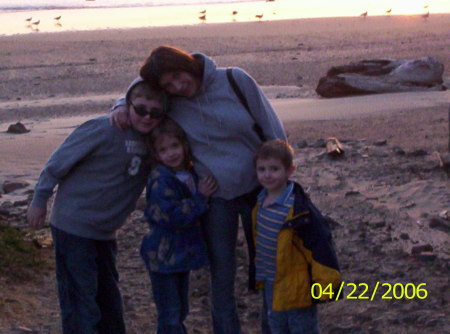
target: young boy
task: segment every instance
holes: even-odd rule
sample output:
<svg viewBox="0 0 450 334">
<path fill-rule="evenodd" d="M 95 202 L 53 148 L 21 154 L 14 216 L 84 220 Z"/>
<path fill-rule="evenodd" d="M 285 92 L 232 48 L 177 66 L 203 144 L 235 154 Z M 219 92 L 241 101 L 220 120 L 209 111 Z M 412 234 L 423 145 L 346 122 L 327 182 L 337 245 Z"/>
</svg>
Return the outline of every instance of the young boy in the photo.
<svg viewBox="0 0 450 334">
<path fill-rule="evenodd" d="M 255 161 L 257 177 L 264 189 L 259 194 L 256 206 L 253 212 L 254 240 L 256 247 L 256 286 L 264 291 L 264 311 L 272 334 L 287 334 L 291 333 L 314 334 L 319 333 L 317 319 L 316 303 L 311 294 L 312 283 L 319 283 L 325 292 L 326 287 L 336 289 L 340 282 L 340 274 L 336 256 L 331 241 L 331 235 L 324 218 L 310 200 L 300 185 L 289 180 L 295 169 L 293 162 L 293 151 L 290 145 L 284 141 L 279 139 L 266 142 L 255 152 Z M 323 294 L 325 300 L 328 295 Z"/>
<path fill-rule="evenodd" d="M 34 197 L 27 213 L 27 218 L 31 227 L 41 227 L 45 222 L 47 201 L 51 196 L 56 185 L 58 186 L 50 221 L 55 250 L 56 272 L 63 329 L 63 333 L 81 333 L 86 334 L 97 333 L 120 334 L 125 333 L 121 296 L 118 286 L 118 275 L 115 262 L 117 250 L 116 243 L 116 232 L 134 209 L 136 201 L 144 189 L 148 174 L 146 136 L 160 121 L 163 116 L 162 95 L 158 92 L 151 90 L 147 83 L 139 80 L 130 90 L 126 100 L 130 107 L 130 115 L 132 127 L 122 131 L 111 125 L 107 115 L 87 121 L 72 132 L 50 158 L 43 170 L 36 185 Z"/>
</svg>

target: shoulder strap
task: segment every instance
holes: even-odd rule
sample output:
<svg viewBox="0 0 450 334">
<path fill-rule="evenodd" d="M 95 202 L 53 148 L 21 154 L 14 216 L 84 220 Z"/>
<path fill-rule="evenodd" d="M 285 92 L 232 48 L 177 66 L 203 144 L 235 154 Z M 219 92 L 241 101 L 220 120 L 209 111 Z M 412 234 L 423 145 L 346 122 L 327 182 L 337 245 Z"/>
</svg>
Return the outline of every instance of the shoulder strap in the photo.
<svg viewBox="0 0 450 334">
<path fill-rule="evenodd" d="M 263 141 L 263 142 L 267 140 L 264 134 L 262 129 L 256 121 L 252 114 L 247 101 L 244 95 L 237 84 L 236 81 L 233 76 L 232 72 L 232 68 L 227 68 L 226 71 L 227 77 L 230 84 L 240 101 L 254 121 L 254 125 L 253 128 L 254 130 L 257 134 L 261 141 Z"/>
</svg>

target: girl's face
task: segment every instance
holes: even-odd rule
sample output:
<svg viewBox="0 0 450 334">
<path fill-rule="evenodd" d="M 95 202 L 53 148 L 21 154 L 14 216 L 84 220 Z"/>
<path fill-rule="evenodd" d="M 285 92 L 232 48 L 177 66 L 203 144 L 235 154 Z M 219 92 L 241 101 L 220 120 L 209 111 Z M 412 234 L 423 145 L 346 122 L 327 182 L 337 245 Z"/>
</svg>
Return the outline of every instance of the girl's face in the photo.
<svg viewBox="0 0 450 334">
<path fill-rule="evenodd" d="M 175 95 L 190 98 L 196 93 L 200 86 L 200 81 L 193 75 L 187 72 L 183 71 L 176 71 L 174 72 L 167 72 L 163 74 L 160 79 L 159 84 L 164 91 L 171 95 Z"/>
<path fill-rule="evenodd" d="M 154 146 L 157 156 L 158 161 L 167 167 L 173 170 L 178 171 L 186 169 L 185 162 L 185 154 L 183 146 L 180 140 L 176 137 L 172 135 L 164 134 L 155 142 Z"/>
</svg>

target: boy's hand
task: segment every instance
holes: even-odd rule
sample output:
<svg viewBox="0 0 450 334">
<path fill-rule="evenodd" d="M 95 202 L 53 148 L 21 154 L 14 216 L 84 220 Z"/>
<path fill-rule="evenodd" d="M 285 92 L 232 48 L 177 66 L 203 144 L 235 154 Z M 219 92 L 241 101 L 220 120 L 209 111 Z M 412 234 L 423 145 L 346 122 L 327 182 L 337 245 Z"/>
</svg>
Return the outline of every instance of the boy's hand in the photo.
<svg viewBox="0 0 450 334">
<path fill-rule="evenodd" d="M 117 127 L 122 130 L 129 128 L 131 125 L 129 114 L 128 106 L 124 105 L 120 105 L 122 106 L 117 106 L 110 114 L 110 120 L 111 124 Z"/>
<path fill-rule="evenodd" d="M 198 187 L 198 191 L 205 196 L 208 197 L 214 193 L 218 188 L 217 182 L 216 182 L 215 178 L 211 175 L 210 175 L 203 178 L 199 181 Z"/>
<path fill-rule="evenodd" d="M 34 206 L 30 206 L 27 211 L 27 220 L 30 227 L 35 228 L 40 228 L 44 225 L 47 211 L 46 208 L 42 208 Z"/>
</svg>

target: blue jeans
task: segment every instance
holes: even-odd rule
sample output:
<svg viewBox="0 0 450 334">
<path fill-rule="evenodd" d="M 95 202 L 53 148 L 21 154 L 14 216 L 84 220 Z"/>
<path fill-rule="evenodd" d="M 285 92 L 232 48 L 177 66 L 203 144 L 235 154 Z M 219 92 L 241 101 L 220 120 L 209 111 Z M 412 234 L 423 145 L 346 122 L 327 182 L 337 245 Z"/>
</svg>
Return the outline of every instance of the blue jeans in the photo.
<svg viewBox="0 0 450 334">
<path fill-rule="evenodd" d="M 116 269 L 115 260 L 117 252 L 116 240 L 106 241 L 101 241 L 83 238 L 67 233 L 52 226 L 52 234 L 54 243 L 59 300 L 61 311 L 63 334 L 125 334 L 125 327 L 123 316 L 122 300 L 118 285 L 118 274 Z"/>
<path fill-rule="evenodd" d="M 249 196 L 243 196 L 230 200 L 226 200 L 218 198 L 211 198 L 209 209 L 204 220 L 204 228 L 210 262 L 211 278 L 211 300 L 213 324 L 213 329 L 215 334 L 238 334 L 241 332 L 239 319 L 237 312 L 236 302 L 234 290 L 234 286 L 236 270 L 236 248 L 239 220 L 239 214 L 241 217 L 243 226 L 249 247 L 250 256 L 253 256 L 254 252 L 253 242 L 248 242 L 251 237 L 252 222 L 251 212 L 255 203 L 256 193 Z M 250 270 L 255 270 L 251 266 Z"/>
<path fill-rule="evenodd" d="M 266 281 L 264 291 L 264 307 L 266 311 L 269 326 L 272 334 L 319 334 L 316 305 L 304 308 L 298 308 L 285 311 L 272 311 L 273 284 L 268 284 Z"/>
<path fill-rule="evenodd" d="M 157 334 L 186 334 L 187 331 L 183 323 L 187 316 L 189 311 L 188 293 L 189 291 L 189 278 L 190 272 L 172 273 L 168 274 L 151 271 L 149 271 L 152 284 L 152 289 L 154 301 L 156 305 L 158 316 Z"/>
</svg>

